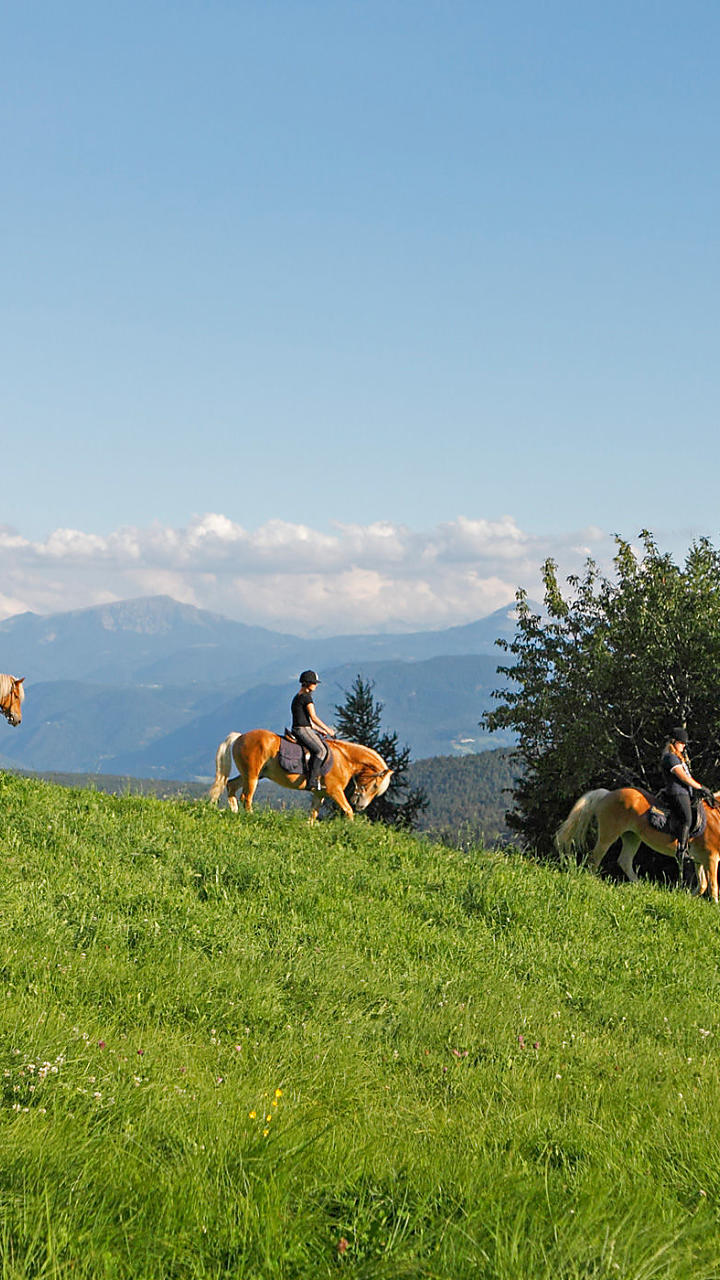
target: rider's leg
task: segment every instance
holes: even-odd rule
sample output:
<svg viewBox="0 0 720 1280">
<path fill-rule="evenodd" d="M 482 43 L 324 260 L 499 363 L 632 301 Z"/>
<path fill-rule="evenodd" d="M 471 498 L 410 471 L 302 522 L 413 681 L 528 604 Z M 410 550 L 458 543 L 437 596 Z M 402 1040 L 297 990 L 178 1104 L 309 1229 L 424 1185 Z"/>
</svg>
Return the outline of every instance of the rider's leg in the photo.
<svg viewBox="0 0 720 1280">
<path fill-rule="evenodd" d="M 304 727 L 295 729 L 295 735 L 302 746 L 311 752 L 310 774 L 307 783 L 307 789 L 312 790 L 319 784 L 320 770 L 327 753 L 327 749 L 318 734 L 310 728 Z"/>
<path fill-rule="evenodd" d="M 690 797 L 687 791 L 678 790 L 670 791 L 669 796 L 674 812 L 680 825 L 680 829 L 677 844 L 677 858 L 681 867 L 685 857 L 688 856 L 688 841 L 692 818 Z"/>
</svg>

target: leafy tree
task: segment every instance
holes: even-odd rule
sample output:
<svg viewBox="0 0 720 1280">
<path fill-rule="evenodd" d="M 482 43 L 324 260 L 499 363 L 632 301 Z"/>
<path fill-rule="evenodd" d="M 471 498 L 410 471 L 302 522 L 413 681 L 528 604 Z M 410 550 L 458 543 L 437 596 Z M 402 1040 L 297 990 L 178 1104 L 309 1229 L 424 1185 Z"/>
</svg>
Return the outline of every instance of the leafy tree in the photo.
<svg viewBox="0 0 720 1280">
<path fill-rule="evenodd" d="M 377 751 L 394 772 L 387 793 L 374 800 L 367 812 L 369 819 L 404 829 L 412 829 L 429 802 L 423 787 L 411 788 L 409 779 L 410 747 L 399 748 L 397 732 L 382 731 L 382 704 L 373 697 L 374 682 L 365 680 L 358 674 L 343 703 L 335 707 L 335 720 L 339 737 L 365 745 Z"/>
<path fill-rule="evenodd" d="M 587 560 L 584 575 L 569 577 L 567 598 L 559 587 L 555 562 L 548 560 L 543 567 L 546 617 L 533 613 L 522 590 L 517 596 L 518 622 L 514 641 L 498 643 L 512 655 L 512 665 L 497 668 L 511 680 L 511 689 L 495 692 L 500 705 L 482 718 L 488 729 L 511 728 L 519 735 L 517 752 L 523 771 L 514 791 L 515 808 L 507 820 L 541 856 L 551 856 L 553 833 L 579 795 L 592 788 L 638 785 L 654 790 L 660 785 L 659 756 L 670 727 L 685 724 L 691 737 L 692 772 L 709 786 L 720 784 L 720 555 L 706 538 L 693 543 L 682 567 L 659 551 L 651 534 L 644 530 L 639 554 L 624 540 L 617 538 L 613 580 L 601 575 L 594 561 Z"/>
</svg>

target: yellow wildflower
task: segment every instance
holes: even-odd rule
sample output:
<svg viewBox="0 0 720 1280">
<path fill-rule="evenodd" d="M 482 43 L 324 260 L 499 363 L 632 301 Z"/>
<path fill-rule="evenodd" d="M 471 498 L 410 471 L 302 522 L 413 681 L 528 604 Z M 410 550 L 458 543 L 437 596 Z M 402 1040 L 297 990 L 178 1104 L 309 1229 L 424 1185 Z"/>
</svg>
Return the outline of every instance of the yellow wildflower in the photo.
<svg viewBox="0 0 720 1280">
<path fill-rule="evenodd" d="M 248 1113 L 248 1117 L 251 1119 L 255 1119 L 256 1117 L 256 1111 L 253 1110 Z"/>
</svg>

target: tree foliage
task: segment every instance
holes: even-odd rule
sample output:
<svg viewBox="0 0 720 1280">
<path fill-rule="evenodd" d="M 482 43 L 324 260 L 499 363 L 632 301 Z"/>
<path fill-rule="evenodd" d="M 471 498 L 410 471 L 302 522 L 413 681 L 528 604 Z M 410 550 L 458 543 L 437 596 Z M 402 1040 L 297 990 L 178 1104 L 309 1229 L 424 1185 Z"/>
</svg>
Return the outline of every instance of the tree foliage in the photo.
<svg viewBox="0 0 720 1280">
<path fill-rule="evenodd" d="M 720 785 L 720 555 L 706 538 L 694 543 L 681 567 L 659 550 L 650 532 L 642 532 L 639 552 L 618 537 L 612 579 L 602 575 L 593 561 L 588 559 L 583 575 L 568 577 L 569 593 L 562 594 L 553 560 L 543 566 L 546 617 L 533 612 L 523 591 L 517 594 L 518 621 L 515 640 L 498 643 L 512 655 L 512 663 L 497 669 L 509 677 L 511 686 L 494 694 L 500 704 L 482 718 L 488 729 L 511 728 L 518 734 L 517 750 L 523 773 L 514 790 L 514 808 L 507 820 L 541 856 L 551 854 L 553 833 L 579 795 L 596 787 L 638 785 L 654 790 L 660 785 L 659 758 L 670 727 L 683 724 L 689 729 L 693 776 L 710 786 Z"/>
<path fill-rule="evenodd" d="M 373 696 L 374 682 L 364 681 L 358 673 L 350 690 L 346 692 L 345 702 L 335 707 L 338 736 L 374 749 L 394 771 L 389 788 L 384 795 L 374 800 L 366 812 L 369 819 L 404 829 L 411 829 L 429 803 L 423 787 L 411 788 L 408 772 L 410 763 L 410 746 L 400 747 L 397 733 L 384 731 L 382 727 L 383 704 Z"/>
<path fill-rule="evenodd" d="M 431 833 L 456 846 L 508 843 L 510 836 L 506 819 L 508 798 L 518 777 L 519 768 L 511 750 L 502 748 L 460 756 L 438 756 L 411 762 L 409 773 L 411 782 L 426 789 L 429 805 L 418 821 L 419 830 Z"/>
</svg>

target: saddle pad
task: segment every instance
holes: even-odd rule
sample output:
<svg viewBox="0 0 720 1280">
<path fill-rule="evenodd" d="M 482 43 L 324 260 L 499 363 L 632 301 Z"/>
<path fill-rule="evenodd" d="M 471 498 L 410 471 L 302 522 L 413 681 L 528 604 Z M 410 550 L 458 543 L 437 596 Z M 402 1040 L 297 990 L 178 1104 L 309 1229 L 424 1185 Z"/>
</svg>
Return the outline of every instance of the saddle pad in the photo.
<svg viewBox="0 0 720 1280">
<path fill-rule="evenodd" d="M 669 811 L 656 802 L 649 810 L 647 814 L 649 824 L 654 830 L 664 831 L 677 837 L 677 832 L 671 815 Z M 705 804 L 701 801 L 697 804 L 697 809 L 693 808 L 694 822 L 689 834 L 689 839 L 691 840 L 703 834 L 707 824 L 707 817 Z"/>
<path fill-rule="evenodd" d="M 278 761 L 282 769 L 289 774 L 304 775 L 307 771 L 304 766 L 303 759 L 304 751 L 298 742 L 289 740 L 283 737 L 280 741 L 280 747 L 278 757 Z M 332 750 L 327 746 L 327 754 L 321 766 L 320 775 L 325 776 L 333 765 L 333 757 Z"/>
</svg>

